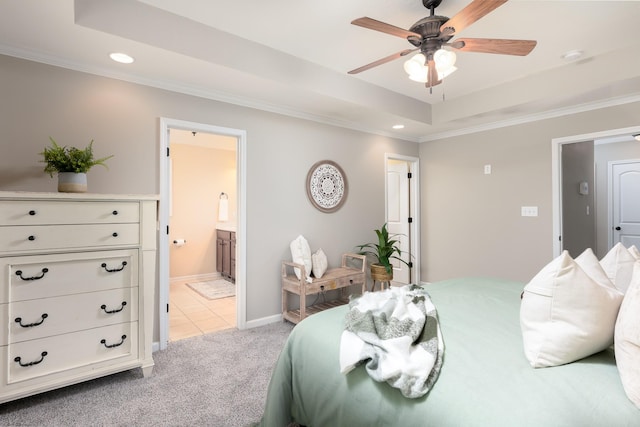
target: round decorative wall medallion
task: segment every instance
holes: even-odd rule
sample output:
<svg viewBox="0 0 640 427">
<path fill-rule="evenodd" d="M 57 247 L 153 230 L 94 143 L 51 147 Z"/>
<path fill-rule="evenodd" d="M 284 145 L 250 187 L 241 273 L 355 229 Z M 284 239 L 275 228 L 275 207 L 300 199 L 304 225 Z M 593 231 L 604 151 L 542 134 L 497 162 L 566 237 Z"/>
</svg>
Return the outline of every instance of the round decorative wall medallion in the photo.
<svg viewBox="0 0 640 427">
<path fill-rule="evenodd" d="M 312 204 L 318 209 L 323 212 L 333 212 L 339 209 L 346 199 L 347 191 L 348 188 L 345 174 L 338 164 L 329 160 L 323 160 L 314 164 L 310 169 L 307 176 L 307 195 Z"/>
</svg>

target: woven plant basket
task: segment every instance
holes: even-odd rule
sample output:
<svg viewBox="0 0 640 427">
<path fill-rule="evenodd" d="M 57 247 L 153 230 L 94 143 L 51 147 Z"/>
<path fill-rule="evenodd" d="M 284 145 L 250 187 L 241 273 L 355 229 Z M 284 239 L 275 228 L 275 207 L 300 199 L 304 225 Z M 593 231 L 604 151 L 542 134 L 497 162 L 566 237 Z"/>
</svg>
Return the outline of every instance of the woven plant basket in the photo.
<svg viewBox="0 0 640 427">
<path fill-rule="evenodd" d="M 393 278 L 393 269 L 391 273 L 387 273 L 384 265 L 378 264 L 371 264 L 371 274 L 372 280 L 376 281 L 385 282 L 391 281 Z"/>
</svg>

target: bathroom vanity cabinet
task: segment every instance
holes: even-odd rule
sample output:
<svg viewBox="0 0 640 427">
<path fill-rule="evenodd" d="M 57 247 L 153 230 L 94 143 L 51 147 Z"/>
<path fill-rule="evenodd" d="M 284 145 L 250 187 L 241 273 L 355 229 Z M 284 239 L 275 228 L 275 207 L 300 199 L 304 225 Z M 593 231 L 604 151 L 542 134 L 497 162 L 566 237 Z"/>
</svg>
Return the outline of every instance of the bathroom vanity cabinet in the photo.
<svg viewBox="0 0 640 427">
<path fill-rule="evenodd" d="M 236 235 L 235 231 L 221 229 L 217 229 L 216 248 L 216 271 L 220 273 L 223 278 L 232 282 L 235 282 L 236 261 Z"/>
</svg>

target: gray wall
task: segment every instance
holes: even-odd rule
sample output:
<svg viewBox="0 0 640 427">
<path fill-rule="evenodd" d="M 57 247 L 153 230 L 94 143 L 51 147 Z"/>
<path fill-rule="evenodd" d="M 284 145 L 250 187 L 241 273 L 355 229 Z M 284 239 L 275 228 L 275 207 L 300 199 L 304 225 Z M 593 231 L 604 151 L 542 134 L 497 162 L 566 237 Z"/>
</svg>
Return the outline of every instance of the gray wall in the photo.
<svg viewBox="0 0 640 427">
<path fill-rule="evenodd" d="M 568 250 L 571 256 L 576 257 L 589 247 L 596 251 L 596 219 L 595 196 L 595 178 L 594 145 L 593 140 L 562 145 L 562 171 L 561 175 L 562 195 L 562 248 Z M 579 194 L 579 187 L 581 182 L 588 182 L 587 194 Z"/>
<path fill-rule="evenodd" d="M 99 193 L 159 193 L 158 128 L 161 117 L 247 130 L 247 321 L 278 314 L 281 308 L 280 263 L 282 259 L 290 259 L 289 242 L 302 233 L 313 249 L 323 248 L 329 259 L 330 266 L 337 266 L 343 252 L 354 250 L 354 245 L 371 240 L 384 220 L 384 154 L 388 152 L 417 157 L 419 144 L 345 129 L 88 74 L 0 55 L 0 127 L 3 136 L 0 160 L 0 190 L 56 191 L 56 180 L 43 173 L 39 154 L 53 136 L 62 145 L 84 146 L 93 138 L 95 154 L 99 156 L 113 154 L 108 171 L 97 166 L 88 173 L 89 191 Z M 340 210 L 332 214 L 319 213 L 307 200 L 305 182 L 308 170 L 317 160 L 335 160 L 345 172 L 349 187 L 348 199 Z"/>
<path fill-rule="evenodd" d="M 527 282 L 542 267 L 551 260 L 553 255 L 552 216 L 551 158 L 552 139 L 623 128 L 640 125 L 640 102 L 491 130 L 420 144 L 422 229 L 421 235 L 422 265 L 421 277 L 423 281 L 433 281 L 462 276 L 491 276 Z M 539 206 L 539 217 L 520 217 L 520 206 Z M 492 164 L 492 175 L 483 175 L 484 164 Z"/>
</svg>

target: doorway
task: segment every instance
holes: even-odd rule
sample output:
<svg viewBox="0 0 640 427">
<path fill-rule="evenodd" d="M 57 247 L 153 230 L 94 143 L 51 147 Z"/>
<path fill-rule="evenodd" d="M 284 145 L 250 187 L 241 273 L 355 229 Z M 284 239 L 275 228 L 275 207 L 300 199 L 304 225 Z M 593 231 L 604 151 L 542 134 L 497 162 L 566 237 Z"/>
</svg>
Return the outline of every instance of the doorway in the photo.
<svg viewBox="0 0 640 427">
<path fill-rule="evenodd" d="M 165 349 L 169 341 L 169 313 L 170 283 L 169 276 L 170 218 L 172 202 L 171 197 L 171 151 L 170 134 L 171 130 L 178 130 L 192 132 L 200 132 L 231 137 L 236 139 L 236 187 L 235 192 L 237 196 L 236 209 L 237 214 L 236 227 L 236 275 L 235 279 L 236 295 L 236 328 L 241 329 L 246 329 L 246 239 L 245 235 L 246 223 L 246 131 L 165 118 L 160 118 L 160 169 L 159 183 L 160 191 L 158 255 L 159 259 L 158 274 L 159 292 L 158 299 L 159 349 Z"/>
<path fill-rule="evenodd" d="M 593 213 L 596 221 L 596 235 L 594 251 L 599 259 L 611 248 L 611 240 L 606 237 L 610 234 L 611 212 L 611 203 L 608 184 L 610 179 L 607 173 L 607 157 L 620 160 L 640 157 L 640 144 L 631 137 L 631 135 L 640 133 L 640 126 L 626 128 L 616 129 L 600 132 L 553 139 L 552 144 L 552 220 L 553 238 L 552 242 L 553 256 L 557 258 L 565 248 L 563 224 L 563 210 L 562 165 L 563 161 L 562 154 L 564 146 L 585 141 L 594 141 L 595 159 L 595 188 L 587 190 L 595 194 L 595 208 Z M 574 190 L 579 193 L 579 187 L 575 186 Z M 610 149 L 619 146 L 625 149 Z"/>
<path fill-rule="evenodd" d="M 402 258 L 408 262 L 409 266 L 397 260 L 392 261 L 394 279 L 391 284 L 400 285 L 412 283 L 419 284 L 420 261 L 419 227 L 419 158 L 390 154 L 385 154 L 385 219 L 389 234 L 394 234 L 399 241 L 399 247 L 403 254 Z"/>
<path fill-rule="evenodd" d="M 171 197 L 169 235 L 170 290 L 169 295 L 169 340 L 173 342 L 182 339 L 236 327 L 236 308 L 235 285 L 230 277 L 223 276 L 217 260 L 223 251 L 218 246 L 218 233 L 235 233 L 236 221 L 236 153 L 237 137 L 176 129 L 169 129 L 170 155 Z"/>
</svg>

